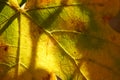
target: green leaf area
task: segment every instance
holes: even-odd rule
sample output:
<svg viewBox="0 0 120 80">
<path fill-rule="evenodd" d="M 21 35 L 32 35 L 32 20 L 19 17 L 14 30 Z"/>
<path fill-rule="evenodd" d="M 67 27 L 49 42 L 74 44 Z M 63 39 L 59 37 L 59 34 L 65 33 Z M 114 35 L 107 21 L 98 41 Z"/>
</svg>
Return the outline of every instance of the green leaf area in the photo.
<svg viewBox="0 0 120 80">
<path fill-rule="evenodd" d="M 120 34 L 116 31 L 112 29 L 108 23 L 104 24 L 104 21 L 102 21 L 102 15 L 97 13 L 84 4 L 83 5 L 80 1 L 75 4 L 61 4 L 57 6 L 51 6 L 34 7 L 30 8 L 30 7 L 21 8 L 16 6 L 17 4 L 12 0 L 0 0 L 0 80 L 120 80 L 120 51 Z M 26 0 L 18 0 L 20 7 Z M 32 4 L 28 0 L 27 5 Z"/>
</svg>

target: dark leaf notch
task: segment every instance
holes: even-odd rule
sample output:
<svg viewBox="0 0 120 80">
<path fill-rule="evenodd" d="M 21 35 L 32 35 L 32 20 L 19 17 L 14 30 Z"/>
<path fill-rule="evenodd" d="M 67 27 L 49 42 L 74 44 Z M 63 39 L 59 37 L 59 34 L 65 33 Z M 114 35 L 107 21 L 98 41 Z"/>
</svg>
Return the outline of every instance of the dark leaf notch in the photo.
<svg viewBox="0 0 120 80">
<path fill-rule="evenodd" d="M 110 19 L 109 23 L 112 28 L 116 31 L 120 33 L 120 10 L 119 13 L 114 17 Z"/>
</svg>

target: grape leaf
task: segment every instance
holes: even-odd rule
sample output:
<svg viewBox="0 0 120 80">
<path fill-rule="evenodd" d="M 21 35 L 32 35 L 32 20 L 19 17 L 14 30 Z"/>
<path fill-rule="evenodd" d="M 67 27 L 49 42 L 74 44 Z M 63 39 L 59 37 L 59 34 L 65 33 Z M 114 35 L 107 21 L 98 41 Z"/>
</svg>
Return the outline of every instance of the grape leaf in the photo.
<svg viewBox="0 0 120 80">
<path fill-rule="evenodd" d="M 117 15 L 118 15 L 120 11 L 119 6 L 119 0 L 110 1 L 104 0 L 106 1 L 98 0 L 99 1 L 93 0 L 89 1 L 81 0 L 82 1 L 76 0 L 19 0 L 0 0 L 0 80 L 120 80 L 119 73 L 120 67 L 120 35 L 118 31 L 113 28 L 112 20 L 109 20 L 109 17 L 113 16 L 115 20 Z M 114 7 L 110 4 L 116 4 Z M 109 3 L 106 6 L 105 3 Z M 119 18 L 116 19 L 119 21 Z M 118 23 L 114 23 L 115 25 Z"/>
</svg>

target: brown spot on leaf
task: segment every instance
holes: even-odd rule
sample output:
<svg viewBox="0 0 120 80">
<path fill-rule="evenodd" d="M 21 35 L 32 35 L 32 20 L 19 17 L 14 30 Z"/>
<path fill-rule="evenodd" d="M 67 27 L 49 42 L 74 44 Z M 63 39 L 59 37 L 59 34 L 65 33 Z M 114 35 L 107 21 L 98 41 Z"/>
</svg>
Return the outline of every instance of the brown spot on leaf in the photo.
<svg viewBox="0 0 120 80">
<path fill-rule="evenodd" d="M 81 22 L 81 20 L 77 25 L 76 29 L 78 30 L 76 31 L 86 32 L 87 29 L 85 25 L 85 22 Z"/>
<path fill-rule="evenodd" d="M 8 46 L 4 46 L 4 51 L 8 51 Z"/>
<path fill-rule="evenodd" d="M 79 32 L 86 32 L 87 30 L 86 22 L 85 22 L 78 18 L 79 19 L 74 19 L 74 18 L 70 20 L 71 25 L 73 25 L 71 29 L 75 30 Z"/>
<path fill-rule="evenodd" d="M 102 17 L 104 23 L 107 23 L 111 20 L 112 16 L 106 15 Z"/>
<path fill-rule="evenodd" d="M 5 44 L 1 43 L 0 44 L 0 52 L 1 50 L 4 51 L 8 51 L 8 48 L 9 46 Z"/>
<path fill-rule="evenodd" d="M 111 36 L 111 40 L 114 41 L 116 41 L 116 36 L 112 35 L 114 36 Z"/>
</svg>

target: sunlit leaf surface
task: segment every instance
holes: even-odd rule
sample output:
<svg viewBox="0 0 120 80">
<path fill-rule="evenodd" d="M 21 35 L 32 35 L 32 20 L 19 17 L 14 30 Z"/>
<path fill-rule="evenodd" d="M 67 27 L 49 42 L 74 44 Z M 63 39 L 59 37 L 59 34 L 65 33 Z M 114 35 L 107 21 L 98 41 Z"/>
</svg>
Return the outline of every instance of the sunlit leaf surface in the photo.
<svg viewBox="0 0 120 80">
<path fill-rule="evenodd" d="M 0 0 L 0 80 L 120 80 L 120 40 L 120 1 L 118 0 L 78 0 L 20 0 Z"/>
</svg>

